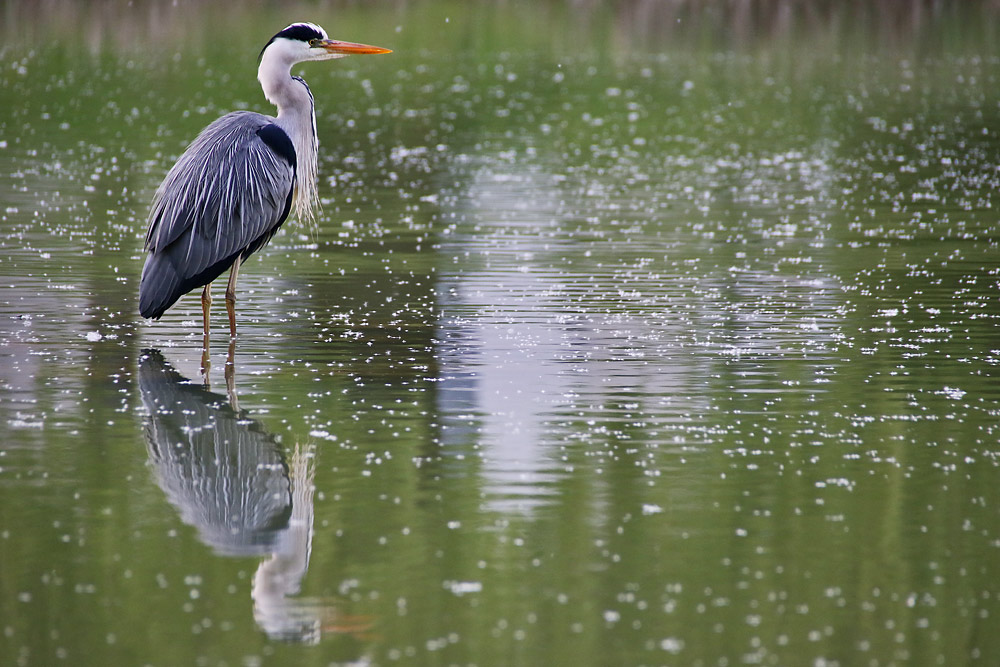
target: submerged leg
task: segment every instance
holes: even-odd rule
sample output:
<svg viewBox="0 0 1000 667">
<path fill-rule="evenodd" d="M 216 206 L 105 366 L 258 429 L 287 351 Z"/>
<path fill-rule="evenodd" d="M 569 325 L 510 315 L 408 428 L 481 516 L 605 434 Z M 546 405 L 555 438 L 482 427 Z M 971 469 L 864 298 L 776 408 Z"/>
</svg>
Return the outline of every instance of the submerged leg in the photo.
<svg viewBox="0 0 1000 667">
<path fill-rule="evenodd" d="M 203 315 L 203 330 L 206 337 L 209 335 L 210 327 L 210 321 L 209 316 L 212 299 L 210 291 L 211 289 L 211 283 L 207 283 L 204 288 L 201 296 Z"/>
<path fill-rule="evenodd" d="M 236 302 L 235 289 L 241 261 L 238 256 L 232 267 L 229 280 L 225 294 L 225 298 L 229 320 L 231 337 L 236 337 L 236 332 L 235 303 Z"/>
<path fill-rule="evenodd" d="M 211 282 L 204 286 L 201 299 L 203 315 L 203 345 L 201 365 L 201 370 L 205 386 L 209 386 L 210 358 L 210 353 L 209 349 L 210 339 L 210 307 L 212 302 L 211 291 Z"/>
<path fill-rule="evenodd" d="M 236 339 L 231 337 L 228 348 L 227 358 L 224 370 L 224 376 L 231 407 L 238 412 L 239 408 L 238 398 L 236 394 L 235 383 L 235 372 L 234 359 Z"/>
<path fill-rule="evenodd" d="M 203 336 L 203 346 L 201 362 L 201 371 L 204 385 L 208 387 L 210 383 L 209 377 L 211 364 L 210 357 L 210 337 L 207 332 Z"/>
</svg>

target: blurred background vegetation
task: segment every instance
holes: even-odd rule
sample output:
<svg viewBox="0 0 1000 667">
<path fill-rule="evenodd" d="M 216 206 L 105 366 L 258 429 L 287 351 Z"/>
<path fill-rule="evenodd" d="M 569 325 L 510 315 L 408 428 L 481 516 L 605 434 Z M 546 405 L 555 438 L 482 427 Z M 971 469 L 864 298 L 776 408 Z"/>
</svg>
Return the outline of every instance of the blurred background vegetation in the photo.
<svg viewBox="0 0 1000 667">
<path fill-rule="evenodd" d="M 573 25 L 575 34 L 604 39 L 618 51 L 664 49 L 673 46 L 745 49 L 776 40 L 793 39 L 807 43 L 818 40 L 890 49 L 906 45 L 919 49 L 960 48 L 964 41 L 995 43 L 1000 5 L 998 0 L 587 0 L 514 0 L 463 2 L 452 0 L 354 0 L 287 3 L 267 0 L 239 0 L 222 4 L 205 0 L 6 0 L 3 4 L 2 34 L 4 45 L 28 44 L 55 39 L 82 39 L 94 49 L 110 43 L 122 48 L 144 48 L 165 42 L 174 43 L 185 36 L 197 43 L 214 34 L 218 40 L 225 40 L 241 27 L 229 18 L 272 13 L 278 22 L 319 16 L 335 27 L 329 16 L 363 13 L 382 23 L 389 17 L 402 35 L 432 36 L 449 12 L 476 24 L 478 32 L 501 42 L 512 30 L 520 34 L 517 43 L 524 44 L 524 33 L 535 33 L 539 46 L 552 37 L 551 18 Z M 543 15 L 550 20 L 524 20 L 514 25 L 492 19 L 515 14 L 526 18 Z M 192 29 L 188 19 L 193 11 L 207 18 Z"/>
</svg>

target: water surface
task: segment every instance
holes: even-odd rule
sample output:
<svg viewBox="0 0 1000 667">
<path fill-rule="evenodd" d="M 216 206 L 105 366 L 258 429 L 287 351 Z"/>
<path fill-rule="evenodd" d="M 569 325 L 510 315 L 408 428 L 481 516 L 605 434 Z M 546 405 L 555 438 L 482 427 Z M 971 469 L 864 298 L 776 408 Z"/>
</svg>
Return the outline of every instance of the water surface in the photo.
<svg viewBox="0 0 1000 667">
<path fill-rule="evenodd" d="M 317 99 L 323 211 L 314 227 L 292 221 L 240 274 L 239 327 L 227 388 L 228 334 L 219 297 L 207 367 L 203 363 L 198 298 L 186 297 L 158 323 L 140 320 L 136 300 L 148 201 L 164 173 L 201 127 L 231 108 L 269 111 L 254 80 L 254 55 L 292 17 L 248 3 L 225 14 L 235 36 L 222 42 L 205 25 L 221 18 L 209 8 L 172 9 L 154 4 L 113 16 L 78 8 L 62 18 L 12 9 L 17 24 L 0 58 L 0 568 L 0 663 L 25 665 L 492 664 L 994 664 L 1000 657 L 994 626 L 1000 588 L 996 212 L 1000 63 L 980 5 L 898 20 L 836 12 L 829 19 L 641 14 L 641 2 L 620 10 L 429 3 L 309 11 L 337 37 L 391 47 L 393 55 L 301 66 Z"/>
</svg>

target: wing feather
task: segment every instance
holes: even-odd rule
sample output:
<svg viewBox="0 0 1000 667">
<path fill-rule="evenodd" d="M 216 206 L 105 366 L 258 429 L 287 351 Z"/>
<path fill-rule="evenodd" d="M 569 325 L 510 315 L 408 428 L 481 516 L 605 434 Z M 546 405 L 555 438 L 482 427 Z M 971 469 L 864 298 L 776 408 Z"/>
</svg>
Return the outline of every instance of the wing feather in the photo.
<svg viewBox="0 0 1000 667">
<path fill-rule="evenodd" d="M 291 142 L 269 116 L 244 111 L 227 114 L 207 127 L 183 153 L 156 192 L 151 209 L 145 247 L 149 252 L 140 285 L 140 313 L 147 317 L 158 317 L 183 294 L 212 281 L 228 268 L 239 255 L 245 257 L 267 243 L 287 217 L 295 178 L 296 162 Z"/>
</svg>

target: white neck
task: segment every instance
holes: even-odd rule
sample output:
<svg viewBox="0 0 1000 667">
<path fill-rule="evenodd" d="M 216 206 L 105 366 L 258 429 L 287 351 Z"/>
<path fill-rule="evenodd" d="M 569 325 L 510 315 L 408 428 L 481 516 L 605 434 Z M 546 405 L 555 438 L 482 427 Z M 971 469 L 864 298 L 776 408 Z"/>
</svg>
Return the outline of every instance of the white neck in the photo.
<svg viewBox="0 0 1000 667">
<path fill-rule="evenodd" d="M 291 77 L 291 67 L 301 59 L 295 53 L 276 42 L 271 44 L 263 53 L 258 71 L 258 78 L 266 99 L 276 106 L 278 110 L 276 122 L 290 137 L 296 152 L 297 172 L 294 201 L 295 213 L 300 220 L 311 219 L 318 204 L 317 182 L 318 160 L 318 139 L 315 127 L 315 116 L 312 96 L 304 81 Z"/>
</svg>

